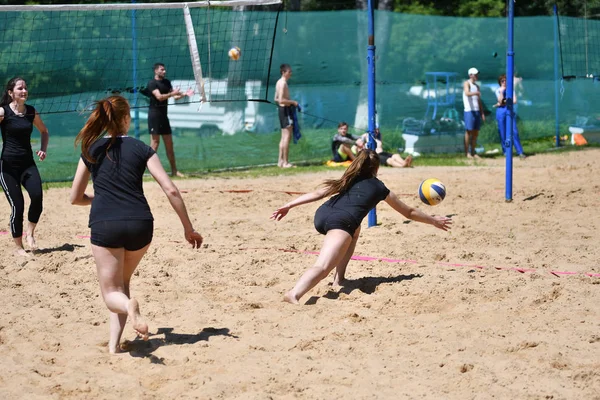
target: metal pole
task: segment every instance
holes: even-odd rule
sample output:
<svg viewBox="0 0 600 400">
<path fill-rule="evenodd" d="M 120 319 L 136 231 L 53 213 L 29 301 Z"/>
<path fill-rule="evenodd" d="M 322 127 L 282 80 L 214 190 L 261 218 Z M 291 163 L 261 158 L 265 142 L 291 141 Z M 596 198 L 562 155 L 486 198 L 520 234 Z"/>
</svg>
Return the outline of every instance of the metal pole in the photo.
<svg viewBox="0 0 600 400">
<path fill-rule="evenodd" d="M 507 47 L 506 94 L 506 112 L 507 110 L 506 127 L 505 154 L 506 158 L 506 168 L 505 201 L 510 203 L 512 200 L 513 156 L 512 158 L 513 134 L 514 109 L 513 107 L 514 89 L 514 42 L 513 38 L 514 30 L 514 0 L 508 0 L 508 27 L 507 31 L 508 40 Z"/>
<path fill-rule="evenodd" d="M 133 92 L 134 120 L 134 135 L 137 140 L 140 136 L 139 127 L 139 112 L 138 101 L 139 97 L 137 79 L 137 44 L 136 21 L 136 10 L 131 10 L 132 40 L 132 70 Z M 136 2 L 136 0 L 131 0 L 132 4 Z"/>
<path fill-rule="evenodd" d="M 368 44 L 367 48 L 368 76 L 368 138 L 367 149 L 376 150 L 376 143 L 374 138 L 375 128 L 375 124 L 376 106 L 375 101 L 376 97 L 375 76 L 375 49 L 374 26 L 374 8 L 372 0 L 368 0 Z M 374 208 L 368 213 L 368 227 L 372 227 L 377 225 L 377 220 L 376 209 Z"/>
<path fill-rule="evenodd" d="M 553 8 L 554 10 L 555 21 L 554 26 L 554 55 L 555 89 L 555 143 L 556 147 L 560 147 L 559 117 L 559 51 L 559 47 L 560 45 L 558 37 L 558 30 L 559 26 L 558 13 L 557 5 L 555 4 Z"/>
</svg>

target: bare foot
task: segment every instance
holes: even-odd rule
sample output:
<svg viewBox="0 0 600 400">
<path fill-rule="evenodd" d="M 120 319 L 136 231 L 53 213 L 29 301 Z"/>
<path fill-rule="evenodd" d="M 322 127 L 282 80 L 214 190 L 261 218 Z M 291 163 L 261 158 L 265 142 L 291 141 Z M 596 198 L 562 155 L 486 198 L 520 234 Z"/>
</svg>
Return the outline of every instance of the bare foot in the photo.
<svg viewBox="0 0 600 400">
<path fill-rule="evenodd" d="M 405 167 L 411 167 L 412 165 L 413 158 L 412 155 L 408 155 L 405 160 Z"/>
<path fill-rule="evenodd" d="M 175 177 L 184 178 L 187 176 L 179 171 L 174 171 L 176 172 L 172 172 L 171 176 Z"/>
<path fill-rule="evenodd" d="M 474 158 L 473 157 L 471 154 L 467 154 L 466 157 L 470 159 Z"/>
<path fill-rule="evenodd" d="M 109 344 L 109 353 L 112 354 L 116 354 L 123 353 L 124 351 L 118 343 L 116 346 L 112 344 Z"/>
<path fill-rule="evenodd" d="M 478 155 L 476 153 L 473 157 L 476 159 L 480 159 L 482 158 Z"/>
<path fill-rule="evenodd" d="M 347 281 L 346 279 L 335 279 L 333 283 L 332 282 L 332 286 L 337 286 L 342 287 L 346 285 Z"/>
<path fill-rule="evenodd" d="M 284 168 L 291 168 L 295 167 L 294 165 L 288 162 L 288 163 L 283 164 L 281 167 Z"/>
<path fill-rule="evenodd" d="M 284 295 L 284 299 L 283 300 L 289 303 L 294 304 L 299 304 L 298 298 L 297 300 L 296 297 L 291 294 L 291 290 L 290 292 L 288 292 Z"/>
<path fill-rule="evenodd" d="M 31 253 L 30 255 L 24 248 L 16 248 L 15 251 L 15 255 L 20 256 L 27 257 L 31 257 Z"/>
<path fill-rule="evenodd" d="M 128 310 L 128 315 L 132 322 L 135 332 L 144 340 L 148 340 L 149 337 L 148 332 L 148 325 L 143 319 L 140 313 L 139 308 L 139 304 L 136 299 L 130 298 L 127 308 Z"/>
<path fill-rule="evenodd" d="M 36 250 L 37 249 L 37 245 L 34 237 L 33 234 L 28 233 L 26 236 L 26 240 L 29 246 L 32 250 Z"/>
</svg>

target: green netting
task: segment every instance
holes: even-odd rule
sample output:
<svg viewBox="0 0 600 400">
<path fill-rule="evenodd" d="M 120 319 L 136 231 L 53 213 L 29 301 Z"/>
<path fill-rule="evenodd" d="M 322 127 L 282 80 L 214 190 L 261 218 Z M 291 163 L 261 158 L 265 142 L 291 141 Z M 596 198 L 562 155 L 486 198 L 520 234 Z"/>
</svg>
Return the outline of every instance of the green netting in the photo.
<svg viewBox="0 0 600 400">
<path fill-rule="evenodd" d="M 134 96 L 134 90 L 141 91 L 152 77 L 154 63 L 161 62 L 167 66 L 169 78 L 189 81 L 191 88 L 198 92 L 191 60 L 183 8 L 169 9 L 24 11 L 18 12 L 0 11 L 0 44 L 4 50 L 0 55 L 0 77 L 4 83 L 14 75 L 25 77 L 34 95 L 31 102 L 41 113 L 66 112 L 86 109 L 94 99 L 117 92 L 127 97 L 133 107 L 147 107 L 148 103 L 143 97 Z M 220 7 L 189 8 L 201 64 L 205 65 L 203 72 L 208 88 L 217 94 L 218 99 L 228 101 L 265 100 L 270 59 L 277 14 Z M 243 58 L 234 62 L 228 58 L 228 50 L 235 45 L 244 49 Z M 244 85 L 247 81 L 260 82 L 262 90 L 247 95 Z"/>
<path fill-rule="evenodd" d="M 580 18 L 567 17 L 561 16 L 558 18 L 559 24 L 559 39 L 561 59 L 562 75 L 566 78 L 592 78 L 600 76 L 600 3 L 598 0 L 585 1 L 585 5 L 580 11 Z"/>
<path fill-rule="evenodd" d="M 425 73 L 435 71 L 456 72 L 458 86 L 468 77 L 466 72 L 472 65 L 479 69 L 483 100 L 492 113 L 481 130 L 479 144 L 487 148 L 500 147 L 492 106 L 496 101 L 493 93 L 499 75 L 505 72 L 506 20 L 498 18 L 460 18 L 408 15 L 376 11 L 377 112 L 386 147 L 391 150 L 408 146 L 401 128 L 408 117 L 423 122 L 428 101 L 425 85 Z M 366 126 L 367 77 L 366 72 L 367 20 L 365 11 L 339 11 L 335 12 L 298 12 L 280 16 L 275 39 L 270 77 L 262 77 L 260 87 L 267 99 L 272 101 L 275 83 L 279 76 L 279 63 L 290 63 L 293 69 L 293 78 L 289 81 L 291 97 L 299 101 L 304 110 L 299 116 L 303 136 L 299 143 L 290 147 L 290 161 L 325 161 L 330 155 L 330 142 L 338 122 L 347 120 L 353 133 L 362 133 Z M 272 104 L 251 102 L 221 102 L 189 113 L 197 121 L 195 126 L 182 126 L 176 106 L 171 105 L 169 113 L 175 133 L 175 148 L 180 169 L 190 172 L 275 163 L 280 133 L 276 107 Z M 515 19 L 515 65 L 518 76 L 523 77 L 523 91 L 519 97 L 518 120 L 522 140 L 555 135 L 555 106 L 554 17 L 524 17 Z M 78 153 L 71 147 L 72 140 L 82 125 L 86 114 L 43 114 L 51 133 L 51 145 L 48 160 L 40 165 L 44 179 L 67 179 L 73 174 Z M 567 134 L 566 126 L 584 118 L 593 119 L 600 86 L 592 79 L 559 82 L 559 116 L 562 134 Z M 462 115 L 463 110 L 460 86 L 455 105 L 440 107 L 436 121 L 424 121 L 421 152 L 434 151 L 460 151 L 463 141 L 460 120 L 445 124 L 438 117 Z M 40 92 L 46 83 L 57 83 L 74 93 L 78 91 L 77 76 L 87 74 L 94 76 L 98 71 L 81 69 L 63 71 L 56 67 L 29 78 L 32 104 L 43 110 L 52 99 L 43 97 Z M 151 79 L 150 64 L 163 55 L 181 52 L 181 64 L 167 66 L 169 79 L 190 79 L 186 44 L 165 40 L 153 54 L 145 54 L 146 60 L 140 59 L 139 71 L 149 71 L 142 82 Z M 212 58 L 210 63 L 203 57 L 202 70 L 223 71 L 228 80 L 234 74 L 228 61 Z M 13 36 L 10 43 L 2 43 L 11 62 L 19 59 L 8 55 L 26 38 Z M 143 113 L 145 105 L 140 103 L 139 133 L 141 139 L 149 142 Z M 206 24 L 195 22 L 199 43 L 207 31 Z M 9 66 L 0 67 L 0 75 L 7 79 L 15 71 Z M 224 121 L 237 126 L 235 135 L 221 125 Z M 259 54 L 254 62 L 262 67 L 268 54 Z M 223 46 L 222 57 L 233 43 L 230 37 Z M 246 57 L 245 46 L 253 46 L 250 41 L 241 46 L 242 57 Z M 258 12 L 262 16 L 277 15 L 271 12 Z M 248 86 L 238 93 L 248 96 Z M 247 64 L 245 69 L 251 70 L 253 65 Z"/>
</svg>

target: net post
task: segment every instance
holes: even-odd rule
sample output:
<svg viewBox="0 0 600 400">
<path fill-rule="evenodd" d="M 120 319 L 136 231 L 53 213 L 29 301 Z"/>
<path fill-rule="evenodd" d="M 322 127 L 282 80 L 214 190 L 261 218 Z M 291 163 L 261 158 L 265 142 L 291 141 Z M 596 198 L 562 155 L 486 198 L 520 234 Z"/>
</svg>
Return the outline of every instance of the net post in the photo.
<svg viewBox="0 0 600 400">
<path fill-rule="evenodd" d="M 506 139 L 504 144 L 505 148 L 506 165 L 505 180 L 505 200 L 508 202 L 512 200 L 513 156 L 512 158 L 513 134 L 513 122 L 515 118 L 514 113 L 513 101 L 514 97 L 514 0 L 508 0 L 507 50 L 506 90 L 506 108 L 507 112 L 506 125 Z"/>
<path fill-rule="evenodd" d="M 137 44 L 136 21 L 136 11 L 134 8 L 131 15 L 132 37 L 132 74 L 133 90 L 134 102 L 133 100 L 134 108 L 134 138 L 139 139 L 140 135 L 139 126 L 140 128 L 139 119 L 139 115 L 138 100 L 139 96 L 138 92 L 137 75 Z M 134 4 L 137 0 L 131 0 L 131 3 Z"/>
<path fill-rule="evenodd" d="M 201 104 L 206 102 L 206 98 L 202 73 L 202 71 L 195 33 L 188 5 L 186 4 L 183 8 L 184 18 L 191 60 L 196 85 L 201 97 Z"/>
<path fill-rule="evenodd" d="M 559 48 L 559 40 L 558 36 L 559 32 L 558 17 L 558 9 L 555 3 L 553 7 L 554 17 L 554 71 L 554 75 L 555 83 L 554 81 L 555 97 L 555 146 L 560 148 L 559 115 L 559 56 L 558 52 Z"/>
<path fill-rule="evenodd" d="M 374 137 L 375 129 L 375 75 L 375 49 L 374 26 L 374 9 L 372 0 L 368 0 L 368 5 L 367 9 L 368 15 L 368 45 L 367 47 L 368 79 L 368 133 L 369 131 L 367 147 L 372 150 L 375 150 L 376 146 Z M 377 221 L 376 208 L 373 208 L 368 215 L 368 227 L 372 227 L 377 225 Z"/>
</svg>

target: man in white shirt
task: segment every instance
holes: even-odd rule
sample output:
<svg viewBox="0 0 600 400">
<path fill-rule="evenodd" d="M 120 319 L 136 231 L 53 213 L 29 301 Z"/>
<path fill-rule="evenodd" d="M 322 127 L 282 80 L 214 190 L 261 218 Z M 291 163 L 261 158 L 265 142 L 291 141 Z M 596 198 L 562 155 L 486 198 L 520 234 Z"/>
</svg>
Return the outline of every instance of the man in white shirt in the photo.
<svg viewBox="0 0 600 400">
<path fill-rule="evenodd" d="M 479 71 L 473 67 L 468 70 L 469 79 L 464 82 L 463 88 L 464 119 L 466 130 L 464 142 L 465 153 L 468 158 L 479 158 L 475 151 L 478 135 L 481 125 L 485 120 L 485 116 L 483 112 L 483 107 L 480 96 L 481 95 L 479 86 L 475 83 L 477 82 Z"/>
</svg>

